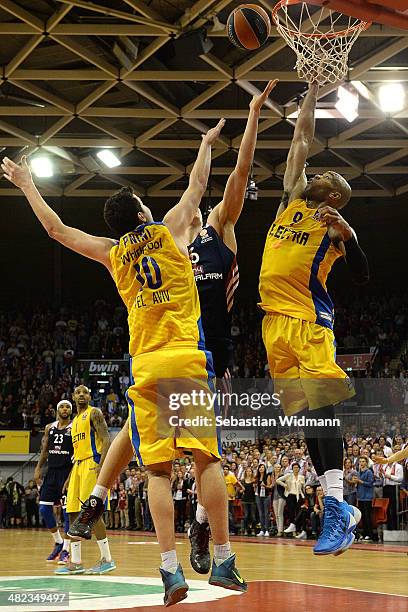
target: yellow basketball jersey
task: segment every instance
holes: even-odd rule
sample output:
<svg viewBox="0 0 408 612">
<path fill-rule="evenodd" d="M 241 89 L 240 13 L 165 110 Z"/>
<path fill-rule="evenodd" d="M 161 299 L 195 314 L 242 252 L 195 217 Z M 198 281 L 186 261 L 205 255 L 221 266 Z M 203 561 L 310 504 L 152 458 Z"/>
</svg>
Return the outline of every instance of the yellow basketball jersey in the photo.
<svg viewBox="0 0 408 612">
<path fill-rule="evenodd" d="M 110 254 L 113 276 L 120 295 L 128 310 L 128 319 L 130 338 L 129 353 L 134 356 L 164 348 L 184 345 L 197 348 L 204 348 L 204 337 L 202 332 L 200 307 L 198 294 L 190 260 L 179 251 L 169 230 L 163 223 L 154 222 L 138 226 L 135 230 L 123 236 L 111 250 Z"/>
<path fill-rule="evenodd" d="M 327 227 L 320 222 L 318 209 L 307 208 L 306 200 L 298 199 L 291 202 L 286 209 L 271 226 L 266 239 L 261 268 L 259 289 L 261 298 L 260 307 L 267 312 L 276 312 L 304 320 L 314 322 L 329 328 L 333 328 L 333 304 L 326 290 L 326 280 L 333 264 L 342 254 L 332 243 L 327 233 Z"/>
<path fill-rule="evenodd" d="M 96 463 L 99 463 L 102 446 L 102 442 L 97 433 L 92 427 L 91 422 L 91 415 L 92 407 L 88 406 L 86 410 L 80 414 L 76 415 L 72 423 L 72 439 L 74 451 L 74 461 L 83 460 L 92 457 Z"/>
</svg>

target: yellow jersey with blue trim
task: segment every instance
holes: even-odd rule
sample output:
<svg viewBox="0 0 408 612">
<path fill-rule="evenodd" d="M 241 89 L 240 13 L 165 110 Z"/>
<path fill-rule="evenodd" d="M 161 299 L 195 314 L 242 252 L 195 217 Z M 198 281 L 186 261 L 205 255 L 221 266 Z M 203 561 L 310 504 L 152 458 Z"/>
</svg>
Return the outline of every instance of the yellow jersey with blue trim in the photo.
<svg viewBox="0 0 408 612">
<path fill-rule="evenodd" d="M 86 410 L 75 416 L 72 422 L 72 440 L 74 452 L 74 461 L 81 461 L 92 457 L 96 463 L 100 463 L 101 452 L 103 444 L 102 441 L 93 427 L 91 421 L 91 413 L 94 408 L 89 405 Z"/>
<path fill-rule="evenodd" d="M 127 308 L 130 339 L 129 353 L 132 357 L 145 353 L 165 348 L 185 346 L 204 349 L 204 336 L 201 323 L 201 314 L 198 294 L 190 260 L 180 252 L 168 228 L 161 222 L 154 222 L 141 225 L 121 238 L 119 242 L 109 251 L 113 277 L 120 295 Z"/>
<path fill-rule="evenodd" d="M 306 201 L 302 199 L 293 200 L 271 226 L 267 235 L 261 267 L 259 290 L 261 298 L 260 307 L 267 312 L 274 312 L 313 322 L 332 329 L 334 320 L 333 304 L 326 288 L 327 277 L 336 259 L 342 255 L 341 251 L 333 244 L 327 232 L 327 227 L 321 222 L 318 209 L 308 207 Z"/>
</svg>

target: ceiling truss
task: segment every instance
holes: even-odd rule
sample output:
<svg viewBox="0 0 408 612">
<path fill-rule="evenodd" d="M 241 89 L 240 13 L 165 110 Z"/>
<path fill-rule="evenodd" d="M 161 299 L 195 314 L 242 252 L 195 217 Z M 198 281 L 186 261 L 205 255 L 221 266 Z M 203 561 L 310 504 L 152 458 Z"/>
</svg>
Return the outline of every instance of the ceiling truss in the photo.
<svg viewBox="0 0 408 612">
<path fill-rule="evenodd" d="M 3 41 L 22 41 L 13 56 L 3 63 L 0 74 L 0 141 L 4 154 L 17 158 L 23 150 L 30 155 L 42 150 L 56 157 L 66 172 L 49 180 L 40 181 L 44 195 L 86 197 L 110 195 L 119 185 L 132 185 L 138 194 L 154 197 L 179 197 L 183 191 L 180 182 L 190 171 L 194 154 L 201 141 L 200 134 L 221 117 L 240 124 L 238 130 L 222 136 L 214 146 L 211 195 L 222 195 L 222 185 L 233 169 L 231 154 L 237 152 L 242 136 L 242 124 L 249 110 L 238 101 L 258 92 L 260 87 L 270 79 L 279 78 L 281 84 L 262 111 L 253 174 L 260 186 L 259 197 L 279 197 L 287 152 L 298 106 L 297 93 L 304 93 L 304 84 L 299 83 L 295 70 L 272 70 L 269 63 L 285 49 L 285 43 L 273 29 L 270 44 L 231 63 L 217 53 L 217 48 L 199 56 L 202 68 L 188 68 L 189 58 L 185 57 L 185 69 L 167 67 L 156 69 L 161 50 L 168 42 L 205 26 L 210 40 L 223 42 L 226 30 L 217 28 L 213 17 L 240 4 L 229 0 L 199 0 L 193 3 L 173 2 L 188 7 L 173 20 L 160 12 L 160 2 L 147 3 L 142 0 L 107 0 L 102 4 L 79 0 L 48 0 L 47 5 L 55 9 L 43 20 L 27 0 L 1 0 L 0 32 Z M 316 137 L 307 172 L 323 172 L 334 167 L 351 181 L 356 197 L 383 197 L 408 193 L 408 183 L 402 180 L 408 169 L 407 122 L 408 106 L 392 116 L 385 115 L 376 103 L 373 89 L 379 83 L 393 81 L 408 82 L 408 70 L 401 60 L 408 49 L 408 32 L 375 25 L 361 35 L 362 51 L 350 67 L 349 80 L 364 83 L 367 94 L 357 122 L 346 127 L 330 96 L 338 86 L 328 85 L 319 91 Z M 102 147 L 113 147 L 123 164 L 115 169 L 91 169 L 85 158 Z M 137 54 L 126 66 L 120 63 L 112 50 L 114 43 L 124 37 L 141 43 Z M 170 88 L 184 86 L 192 94 L 187 102 L 176 104 Z M 55 45 L 55 62 L 37 54 L 45 43 Z M 83 89 L 84 95 L 73 102 L 64 92 L 70 82 L 77 91 Z M 0 195 L 11 196 L 21 193 L 1 179 Z M 129 133 L 123 126 L 123 119 L 138 122 L 138 133 Z M 363 51 L 372 39 L 378 40 L 378 50 Z M 143 165 L 131 160 L 134 153 L 144 156 Z M 16 92 L 29 102 L 15 104 Z M 274 2 L 262 0 L 263 5 L 270 10 Z M 326 165 L 321 158 L 327 151 L 330 156 Z M 327 134 L 322 135 L 320 128 L 324 121 Z M 100 106 L 105 96 L 111 103 Z M 215 97 L 220 106 L 212 107 Z M 129 96 L 137 101 L 129 105 Z M 292 94 L 285 94 L 284 85 Z M 389 62 L 395 59 L 393 70 Z"/>
</svg>

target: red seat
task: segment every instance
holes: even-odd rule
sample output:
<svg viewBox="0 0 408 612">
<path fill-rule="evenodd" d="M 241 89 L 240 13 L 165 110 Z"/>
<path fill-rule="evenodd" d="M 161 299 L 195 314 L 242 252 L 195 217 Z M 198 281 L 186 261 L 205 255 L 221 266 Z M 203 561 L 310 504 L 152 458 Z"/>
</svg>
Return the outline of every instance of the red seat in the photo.
<svg viewBox="0 0 408 612">
<path fill-rule="evenodd" d="M 387 512 L 389 504 L 389 498 L 375 498 L 372 503 L 373 510 L 372 515 L 372 521 L 373 527 L 376 527 L 387 522 Z"/>
<path fill-rule="evenodd" d="M 242 504 L 240 500 L 234 500 L 233 503 L 233 511 L 235 522 L 242 521 L 244 517 L 244 512 Z"/>
</svg>

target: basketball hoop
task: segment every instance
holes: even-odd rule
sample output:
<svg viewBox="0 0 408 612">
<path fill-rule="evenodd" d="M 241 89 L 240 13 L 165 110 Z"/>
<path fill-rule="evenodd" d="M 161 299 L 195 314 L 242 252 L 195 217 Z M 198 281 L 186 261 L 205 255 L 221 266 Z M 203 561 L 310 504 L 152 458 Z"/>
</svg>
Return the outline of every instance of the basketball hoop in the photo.
<svg viewBox="0 0 408 612">
<path fill-rule="evenodd" d="M 350 17 L 325 7 L 320 0 L 312 0 L 308 2 L 302 2 L 298 0 L 279 0 L 272 11 L 272 18 L 279 33 L 297 55 L 296 67 L 299 78 L 308 82 L 317 82 L 321 85 L 328 83 L 335 83 L 343 79 L 348 71 L 348 59 L 351 48 L 361 32 L 369 28 L 371 23 L 354 17 Z M 311 12 L 312 6 L 319 6 L 318 10 Z"/>
</svg>

